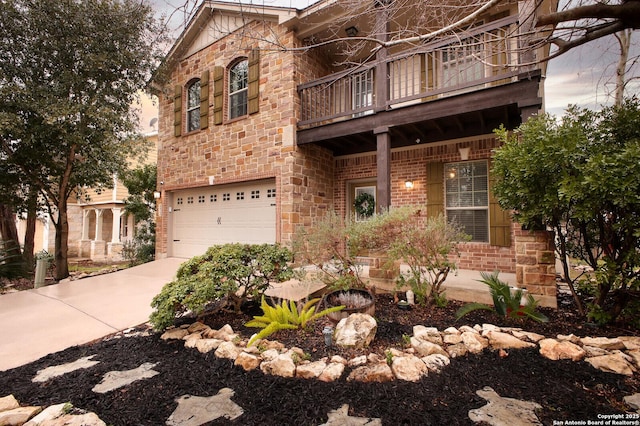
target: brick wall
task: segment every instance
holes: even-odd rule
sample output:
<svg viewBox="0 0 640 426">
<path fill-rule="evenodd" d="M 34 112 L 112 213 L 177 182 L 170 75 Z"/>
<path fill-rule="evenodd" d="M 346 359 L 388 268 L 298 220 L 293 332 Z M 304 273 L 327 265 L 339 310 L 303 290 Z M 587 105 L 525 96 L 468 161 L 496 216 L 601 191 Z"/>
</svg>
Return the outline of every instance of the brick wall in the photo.
<svg viewBox="0 0 640 426">
<path fill-rule="evenodd" d="M 437 144 L 427 144 L 414 147 L 392 150 L 391 159 L 391 206 L 414 205 L 424 205 L 428 202 L 427 183 L 427 163 L 436 161 L 441 162 L 451 162 L 460 161 L 459 147 L 471 147 L 469 160 L 474 160 L 490 158 L 491 152 L 499 143 L 493 136 L 480 137 Z M 502 247 L 492 246 L 487 243 L 466 243 L 459 246 L 460 254 L 457 264 L 459 268 L 465 269 L 491 271 L 497 269 L 503 272 L 516 273 L 514 247 Z M 361 180 L 368 178 L 376 179 L 376 153 L 366 153 L 368 154 L 340 157 L 336 159 L 336 183 L 334 191 L 336 209 L 341 216 L 351 209 L 347 204 L 349 199 L 347 192 L 349 182 Z M 413 189 L 406 189 L 405 180 L 411 180 L 414 184 Z M 518 226 L 514 225 L 512 229 L 512 242 L 515 230 Z"/>
</svg>

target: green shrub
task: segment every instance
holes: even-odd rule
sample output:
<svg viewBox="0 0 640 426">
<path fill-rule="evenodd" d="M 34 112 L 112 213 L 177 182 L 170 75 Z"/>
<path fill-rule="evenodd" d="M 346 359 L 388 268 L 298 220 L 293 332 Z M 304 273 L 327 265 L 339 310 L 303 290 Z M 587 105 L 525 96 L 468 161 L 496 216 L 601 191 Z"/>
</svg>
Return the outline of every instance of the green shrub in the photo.
<svg viewBox="0 0 640 426">
<path fill-rule="evenodd" d="M 498 271 L 494 271 L 491 275 L 481 271 L 482 278 L 481 282 L 489 286 L 491 295 L 493 300 L 493 306 L 479 303 L 473 303 L 467 304 L 460 308 L 456 313 L 457 320 L 471 312 L 477 310 L 488 310 L 493 311 L 500 316 L 507 318 L 521 319 L 525 319 L 529 318 L 539 322 L 547 322 L 548 318 L 543 314 L 536 311 L 537 305 L 537 301 L 529 293 L 526 298 L 526 303 L 521 305 L 522 298 L 524 293 L 522 289 L 513 290 L 509 285 L 498 278 Z"/>
<path fill-rule="evenodd" d="M 261 303 L 261 308 L 264 314 L 260 316 L 254 316 L 253 320 L 246 323 L 245 326 L 250 327 L 262 328 L 263 330 L 251 338 L 247 345 L 248 347 L 257 340 L 264 338 L 282 329 L 294 329 L 305 328 L 312 322 L 319 318 L 332 312 L 336 312 L 344 309 L 344 306 L 331 307 L 315 313 L 316 304 L 321 300 L 320 298 L 312 299 L 302 305 L 293 301 L 288 302 L 284 300 L 280 304 L 273 307 L 268 304 L 263 295 Z"/>
<path fill-rule="evenodd" d="M 173 324 L 176 316 L 190 311 L 197 315 L 203 312 L 207 305 L 214 302 L 221 302 L 225 309 L 229 309 L 239 313 L 242 303 L 250 299 L 258 300 L 268 288 L 271 281 L 281 282 L 293 277 L 293 271 L 289 264 L 293 257 L 288 249 L 277 245 L 265 244 L 259 245 L 227 244 L 210 247 L 204 255 L 195 257 L 182 264 L 179 268 L 175 280 L 165 285 L 162 290 L 152 301 L 152 306 L 155 310 L 151 315 L 150 320 L 156 330 L 162 330 Z"/>
</svg>

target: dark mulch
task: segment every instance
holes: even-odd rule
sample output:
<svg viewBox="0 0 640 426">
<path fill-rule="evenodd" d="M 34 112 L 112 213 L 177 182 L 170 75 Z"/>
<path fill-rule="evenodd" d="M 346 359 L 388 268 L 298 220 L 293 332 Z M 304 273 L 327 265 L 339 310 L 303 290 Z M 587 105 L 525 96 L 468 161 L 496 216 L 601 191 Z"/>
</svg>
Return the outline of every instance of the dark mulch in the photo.
<svg viewBox="0 0 640 426">
<path fill-rule="evenodd" d="M 493 351 L 457 358 L 439 374 L 431 374 L 417 383 L 397 381 L 380 384 L 349 383 L 343 378 L 331 384 L 315 380 L 287 379 L 265 375 L 258 371 L 246 372 L 233 366 L 232 362 L 184 348 L 181 341 L 163 342 L 156 334 L 146 337 L 121 337 L 72 348 L 47 356 L 28 365 L 0 373 L 0 396 L 12 393 L 24 404 L 47 405 L 69 401 L 76 407 L 96 412 L 108 425 L 162 425 L 177 406 L 175 399 L 184 394 L 203 396 L 215 395 L 223 386 L 235 390 L 234 401 L 246 411 L 234 423 L 222 418 L 210 424 L 265 425 L 317 425 L 327 421 L 327 412 L 349 403 L 351 416 L 380 417 L 385 425 L 470 425 L 468 411 L 483 406 L 486 402 L 475 394 L 477 390 L 489 385 L 502 396 L 537 402 L 545 408 L 537 414 L 545 425 L 562 420 L 598 420 L 598 415 L 620 413 L 628 409 L 622 401 L 623 397 L 640 391 L 640 382 L 637 376 L 631 378 L 597 371 L 584 362 L 552 361 L 542 358 L 536 350 L 511 350 L 506 358 Z M 612 328 L 600 329 L 585 325 L 567 306 L 557 311 L 543 310 L 552 319 L 548 324 L 501 322 L 489 312 L 475 312 L 455 324 L 453 314 L 460 304 L 451 302 L 446 309 L 400 311 L 389 295 L 378 296 L 376 308 L 379 329 L 371 351 L 384 355 L 384 350 L 390 346 L 402 348 L 403 334 L 411 335 L 413 324 L 422 324 L 443 330 L 452 325 L 491 323 L 504 326 L 517 326 L 551 337 L 561 334 L 616 336 L 633 332 Z M 325 347 L 321 333 L 326 321 L 320 320 L 307 332 L 281 332 L 272 336 L 288 346 L 300 346 L 314 359 L 335 354 L 351 357 L 357 353 Z M 159 363 L 155 368 L 161 374 L 103 395 L 90 391 L 107 371 L 132 369 L 145 362 Z M 37 371 L 46 367 L 72 361 L 91 354 L 101 363 L 89 369 L 77 371 L 40 384 L 30 382 Z M 251 317 L 219 313 L 202 319 L 216 329 L 228 322 L 246 337 L 256 331 L 241 326 Z"/>
</svg>

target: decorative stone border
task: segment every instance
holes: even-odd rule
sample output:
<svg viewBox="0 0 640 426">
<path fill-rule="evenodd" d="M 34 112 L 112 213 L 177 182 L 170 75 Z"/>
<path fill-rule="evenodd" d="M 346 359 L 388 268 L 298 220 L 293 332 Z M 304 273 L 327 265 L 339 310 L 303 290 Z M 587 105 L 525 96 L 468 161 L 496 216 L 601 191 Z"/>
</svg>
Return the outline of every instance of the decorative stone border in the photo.
<svg viewBox="0 0 640 426">
<path fill-rule="evenodd" d="M 218 330 L 214 330 L 202 323 L 196 322 L 192 324 L 168 330 L 160 338 L 164 340 L 177 339 L 185 341 L 185 347 L 198 349 L 202 354 L 213 351 L 217 357 L 230 359 L 246 371 L 259 368 L 263 373 L 287 377 L 315 378 L 327 382 L 339 379 L 347 366 L 354 368 L 346 379 L 367 382 L 381 382 L 395 380 L 417 381 L 430 372 L 438 372 L 450 363 L 450 358 L 480 353 L 486 349 L 498 351 L 504 357 L 508 349 L 537 348 L 542 356 L 552 360 L 569 359 L 575 361 L 585 361 L 602 371 L 631 376 L 640 369 L 640 337 L 624 336 L 615 338 L 595 337 L 578 337 L 574 335 L 559 335 L 553 338 L 515 328 L 500 327 L 490 324 L 446 328 L 442 333 L 437 328 L 414 325 L 411 347 L 406 349 L 389 348 L 384 359 L 373 353 L 346 360 L 339 356 L 312 362 L 304 360 L 304 351 L 299 348 L 288 348 L 276 341 L 262 340 L 252 347 L 246 348 L 247 341 L 240 338 L 228 324 Z"/>
</svg>

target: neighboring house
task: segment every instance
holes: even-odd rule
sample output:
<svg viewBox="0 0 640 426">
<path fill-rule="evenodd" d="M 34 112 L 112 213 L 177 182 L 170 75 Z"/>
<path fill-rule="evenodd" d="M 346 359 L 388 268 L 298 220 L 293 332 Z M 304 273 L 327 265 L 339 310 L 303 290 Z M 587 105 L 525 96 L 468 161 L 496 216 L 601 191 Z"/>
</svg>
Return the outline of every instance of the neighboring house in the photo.
<svg viewBox="0 0 640 426">
<path fill-rule="evenodd" d="M 129 195 L 125 186 L 114 175 L 113 188 L 93 188 L 87 189 L 79 199 L 71 198 L 68 203 L 69 243 L 68 257 L 88 259 L 96 261 L 121 261 L 123 244 L 133 238 L 135 225 L 133 216 L 126 214 L 124 209 L 125 205 L 124 201 Z M 43 250 L 53 253 L 55 248 L 55 228 L 47 215 L 38 220 L 36 227 L 35 246 L 33 251 L 37 252 Z M 132 163 L 130 167 L 134 168 L 142 164 L 154 164 L 157 159 L 158 134 L 154 133 L 146 136 L 151 146 L 144 161 Z M 18 221 L 19 234 L 23 239 L 25 220 Z"/>
<path fill-rule="evenodd" d="M 155 83 L 159 94 L 158 190 L 162 192 L 157 215 L 157 257 L 189 257 L 200 254 L 213 244 L 232 242 L 289 244 L 298 227 L 310 225 L 331 208 L 346 217 L 354 214 L 354 201 L 363 191 L 374 195 L 378 209 L 409 204 L 427 205 L 427 215 L 443 214 L 461 224 L 474 240 L 462 245 L 458 268 L 515 273 L 518 280 L 545 305 L 555 305 L 555 268 L 548 233 L 522 231 L 491 195 L 490 161 L 492 150 L 500 145 L 491 131 L 502 124 L 511 129 L 542 109 L 545 65 L 534 62 L 547 51 L 519 51 L 534 35 L 533 19 L 525 19 L 537 3 L 532 0 L 502 2 L 479 17 L 465 31 L 446 39 L 366 52 L 372 58 L 363 64 L 336 67 L 341 46 L 331 43 L 307 50 L 301 49 L 316 40 L 349 36 L 385 38 L 371 33 L 373 24 L 332 0 L 323 0 L 303 10 L 205 1 L 166 57 L 168 81 Z M 416 26 L 416 33 L 435 30 L 429 22 L 386 22 L 385 7 L 379 7 L 375 21 L 384 28 Z M 349 14 L 357 16 L 336 31 L 335 23 Z M 551 0 L 541 6 L 547 10 L 558 6 Z"/>
</svg>

